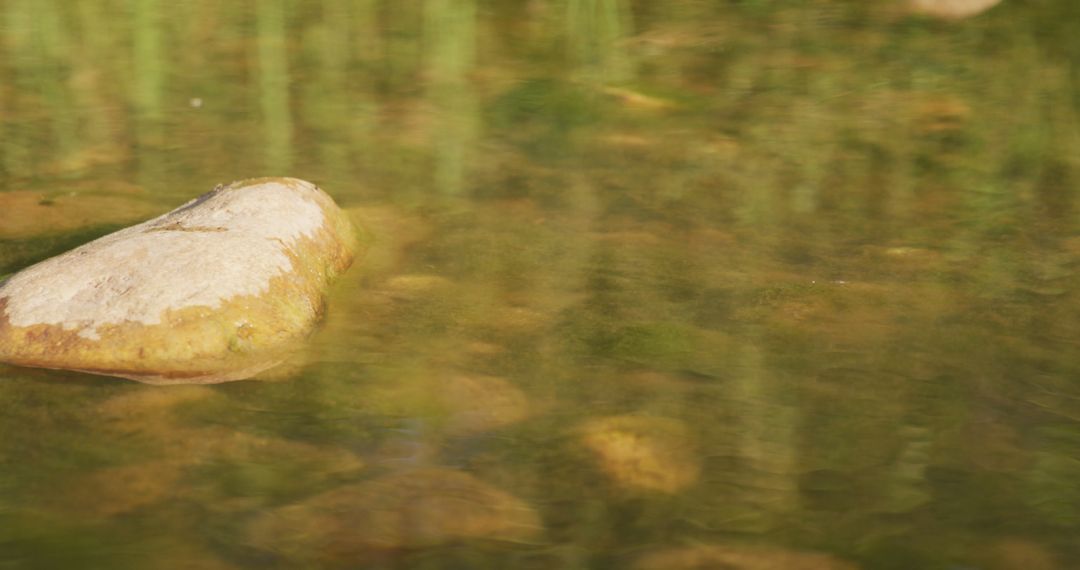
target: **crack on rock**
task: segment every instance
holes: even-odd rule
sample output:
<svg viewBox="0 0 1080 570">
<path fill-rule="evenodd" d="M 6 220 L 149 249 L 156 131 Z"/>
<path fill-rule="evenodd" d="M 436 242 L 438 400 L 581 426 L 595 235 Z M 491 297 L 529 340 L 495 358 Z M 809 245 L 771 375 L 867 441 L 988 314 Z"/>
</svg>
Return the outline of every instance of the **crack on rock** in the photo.
<svg viewBox="0 0 1080 570">
<path fill-rule="evenodd" d="M 144 233 L 163 231 L 201 232 L 225 232 L 229 230 L 225 227 L 207 226 L 184 226 L 181 222 L 177 221 L 168 224 L 152 227 L 145 230 Z"/>
</svg>

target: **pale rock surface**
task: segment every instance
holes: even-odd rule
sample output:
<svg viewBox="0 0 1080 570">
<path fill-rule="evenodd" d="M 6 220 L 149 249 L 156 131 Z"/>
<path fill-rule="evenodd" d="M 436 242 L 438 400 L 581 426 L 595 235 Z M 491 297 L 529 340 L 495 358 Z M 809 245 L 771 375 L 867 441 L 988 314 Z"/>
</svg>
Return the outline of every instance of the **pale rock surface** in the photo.
<svg viewBox="0 0 1080 570">
<path fill-rule="evenodd" d="M 357 245 L 350 222 L 329 196 L 309 182 L 288 178 L 260 178 L 224 185 L 164 215 L 119 231 L 25 269 L 0 283 L 0 360 L 18 365 L 64 369 L 119 376 L 152 383 L 210 383 L 246 378 L 283 360 L 286 353 L 308 334 L 321 315 L 327 282 L 350 265 Z"/>
<path fill-rule="evenodd" d="M 913 11 L 924 14 L 944 19 L 962 19 L 977 15 L 999 4 L 1002 0 L 909 0 L 909 4 Z"/>
</svg>

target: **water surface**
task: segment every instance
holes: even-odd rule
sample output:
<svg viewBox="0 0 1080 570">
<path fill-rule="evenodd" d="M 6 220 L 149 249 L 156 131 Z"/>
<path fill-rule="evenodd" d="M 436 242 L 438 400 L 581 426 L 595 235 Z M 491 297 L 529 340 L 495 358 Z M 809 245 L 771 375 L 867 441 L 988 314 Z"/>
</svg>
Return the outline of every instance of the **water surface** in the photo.
<svg viewBox="0 0 1080 570">
<path fill-rule="evenodd" d="M 71 373 L 0 367 L 0 568 L 726 568 L 1047 570 L 1080 567 L 1080 212 L 1076 196 L 1080 163 L 1080 6 L 1071 0 L 1009 1 L 973 19 L 944 22 L 907 14 L 898 3 L 861 1 L 359 0 L 212 2 L 8 0 L 0 6 L 0 275 L 169 209 L 222 182 L 254 176 L 296 175 L 323 186 L 371 237 L 369 254 L 333 288 L 326 320 L 301 359 L 256 381 L 168 388 Z"/>
</svg>

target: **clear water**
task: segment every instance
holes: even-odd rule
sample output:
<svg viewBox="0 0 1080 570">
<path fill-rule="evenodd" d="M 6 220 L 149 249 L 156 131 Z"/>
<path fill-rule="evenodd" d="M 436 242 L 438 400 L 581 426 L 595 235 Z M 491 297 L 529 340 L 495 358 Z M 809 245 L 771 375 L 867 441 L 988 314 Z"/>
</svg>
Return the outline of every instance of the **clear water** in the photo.
<svg viewBox="0 0 1080 570">
<path fill-rule="evenodd" d="M 358 0 L 215 2 L 7 0 L 0 4 L 0 275 L 175 206 L 221 182 L 254 176 L 289 175 L 314 180 L 334 197 L 372 237 L 370 252 L 332 290 L 327 318 L 302 359 L 262 379 L 221 385 L 166 388 L 70 373 L 0 366 L 0 569 L 381 568 L 1067 569 L 1080 566 L 1080 121 L 1080 3 L 1010 0 L 977 17 L 950 22 L 917 17 L 888 1 Z"/>
</svg>

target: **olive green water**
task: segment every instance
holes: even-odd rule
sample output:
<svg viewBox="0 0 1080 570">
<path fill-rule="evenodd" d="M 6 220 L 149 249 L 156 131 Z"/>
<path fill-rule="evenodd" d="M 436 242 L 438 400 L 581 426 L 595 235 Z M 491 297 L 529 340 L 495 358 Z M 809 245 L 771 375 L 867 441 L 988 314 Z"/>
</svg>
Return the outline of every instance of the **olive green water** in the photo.
<svg viewBox="0 0 1080 570">
<path fill-rule="evenodd" d="M 259 380 L 213 386 L 153 387 L 117 379 L 0 366 L 0 569 L 478 568 L 611 568 L 1061 570 L 1080 567 L 1080 8 L 1071 0 L 1009 1 L 976 18 L 948 23 L 912 16 L 887 1 L 361 0 L 218 2 L 7 0 L 0 4 L 0 275 L 175 206 L 223 181 L 285 174 L 313 180 L 326 189 L 371 236 L 371 250 L 332 291 L 326 320 L 302 358 Z"/>
</svg>

